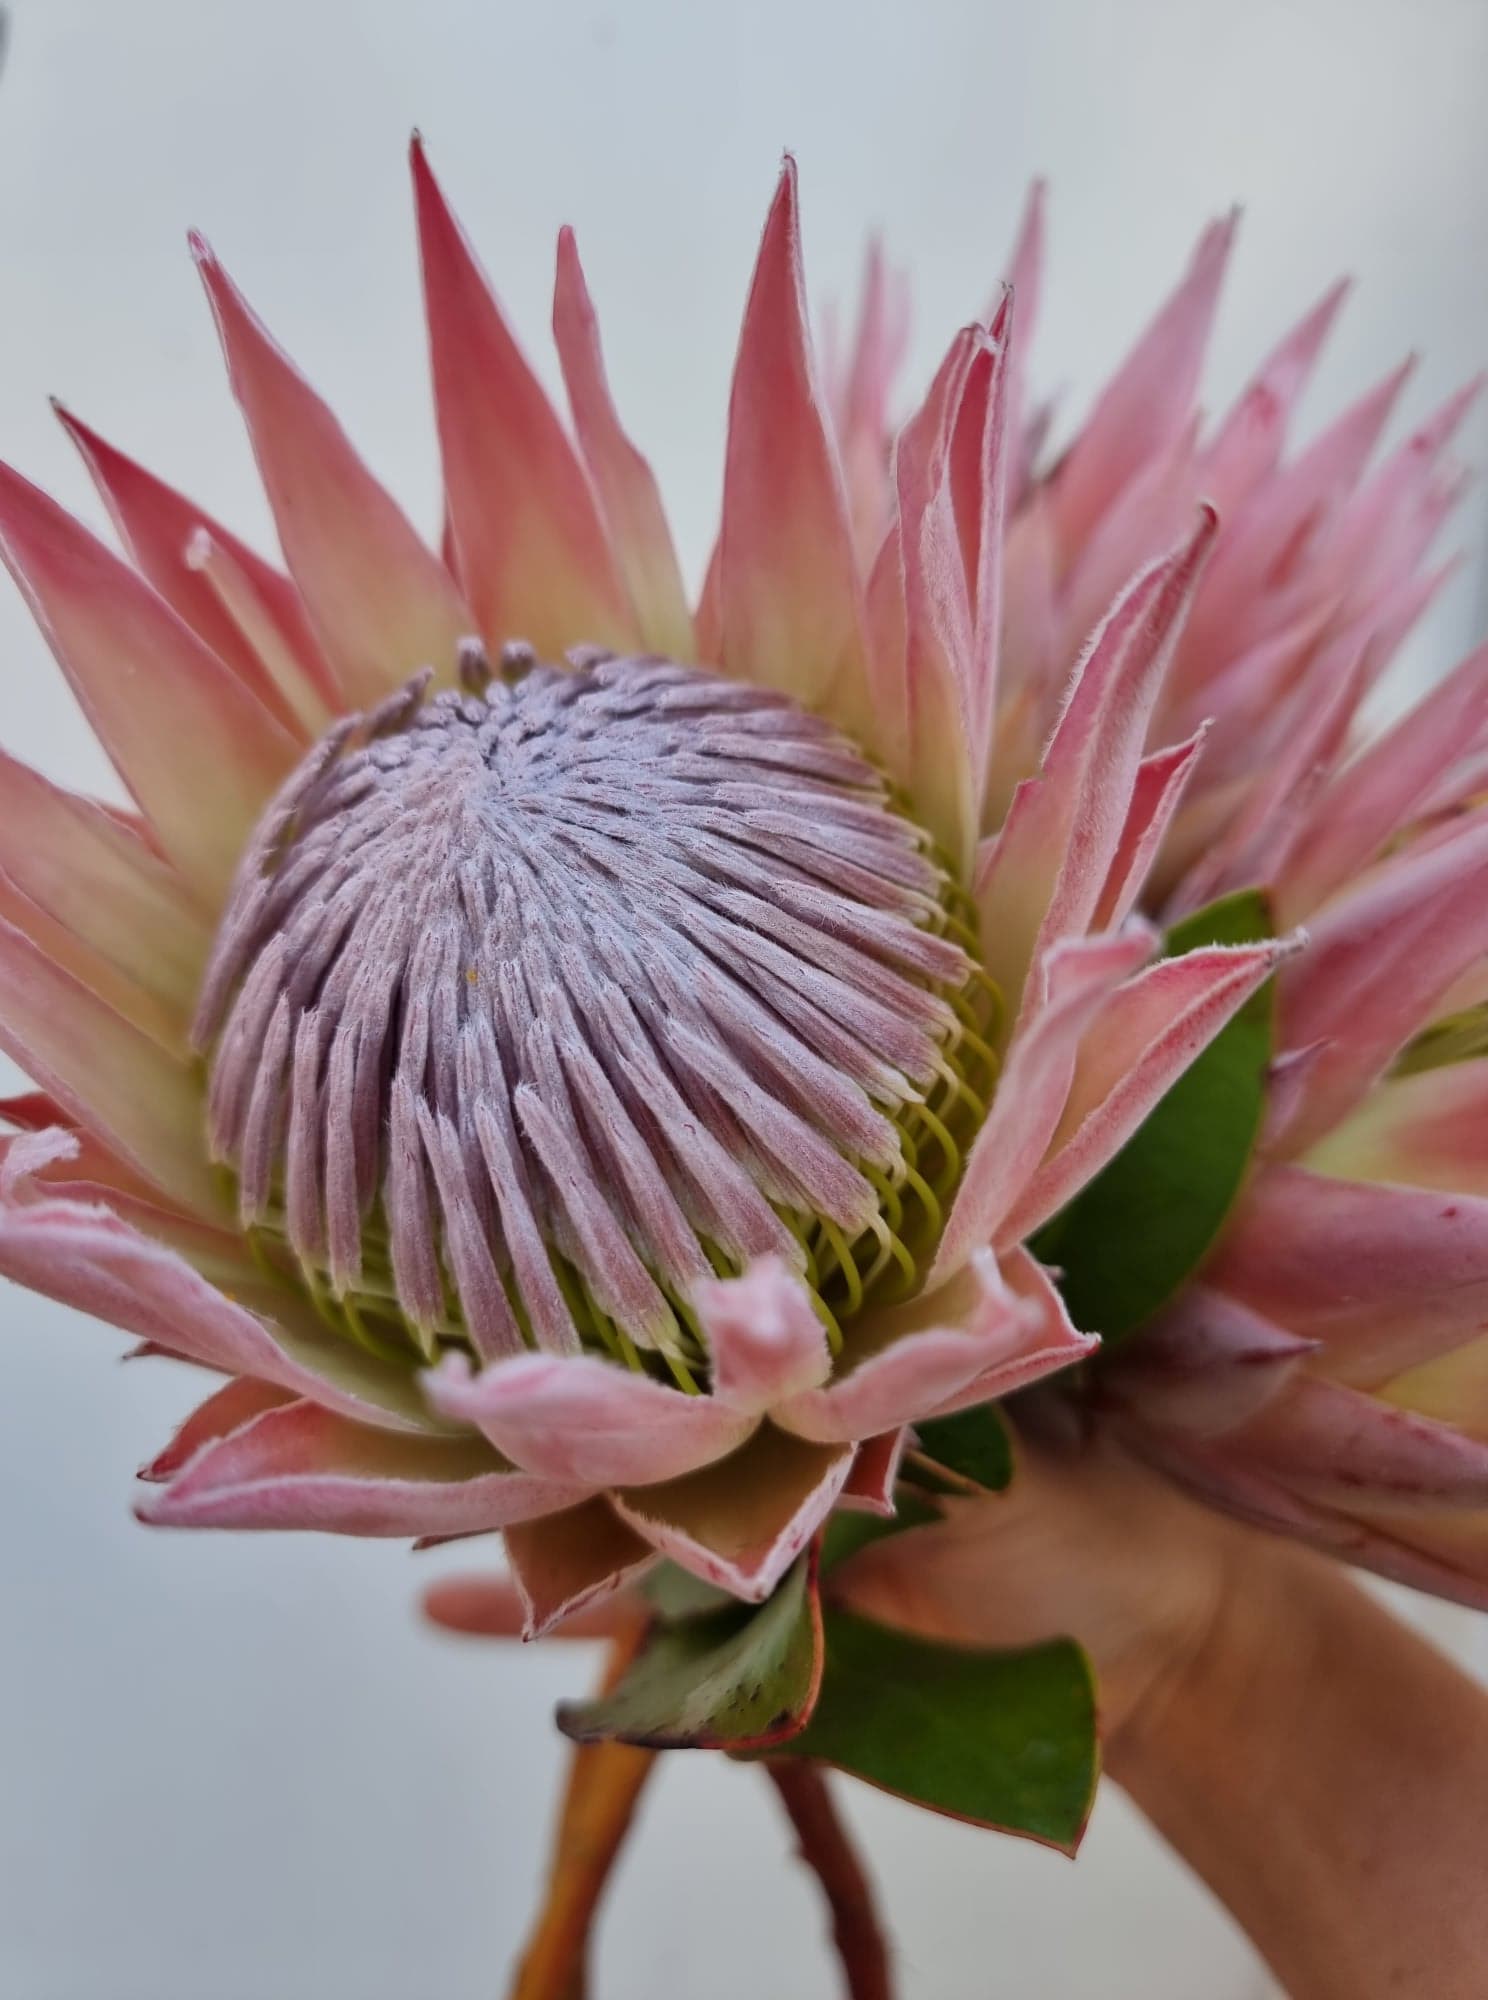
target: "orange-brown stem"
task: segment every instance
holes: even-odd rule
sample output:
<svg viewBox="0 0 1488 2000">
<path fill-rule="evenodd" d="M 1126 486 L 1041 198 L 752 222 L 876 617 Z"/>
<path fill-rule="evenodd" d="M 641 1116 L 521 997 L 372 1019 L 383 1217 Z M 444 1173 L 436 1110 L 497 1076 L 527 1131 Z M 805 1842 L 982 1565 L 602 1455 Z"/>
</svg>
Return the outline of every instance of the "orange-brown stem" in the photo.
<svg viewBox="0 0 1488 2000">
<path fill-rule="evenodd" d="M 643 1788 L 656 1760 L 655 1753 L 625 1744 L 608 1742 L 575 1747 L 557 1829 L 544 1903 L 532 1929 L 509 1992 L 509 2000 L 587 2000 L 587 1957 L 589 1940 L 605 1887 L 632 1821 Z M 608 1692 L 632 1661 L 640 1639 L 640 1626 L 613 1644 L 603 1684 Z"/>
<path fill-rule="evenodd" d="M 819 1766 L 807 1759 L 783 1758 L 769 1760 L 765 1767 L 775 1785 L 796 1832 L 800 1856 L 816 1874 L 830 1912 L 833 1937 L 844 1972 L 846 2000 L 894 2000 L 888 1947 L 877 1914 L 873 1889 L 840 1818 Z"/>
</svg>

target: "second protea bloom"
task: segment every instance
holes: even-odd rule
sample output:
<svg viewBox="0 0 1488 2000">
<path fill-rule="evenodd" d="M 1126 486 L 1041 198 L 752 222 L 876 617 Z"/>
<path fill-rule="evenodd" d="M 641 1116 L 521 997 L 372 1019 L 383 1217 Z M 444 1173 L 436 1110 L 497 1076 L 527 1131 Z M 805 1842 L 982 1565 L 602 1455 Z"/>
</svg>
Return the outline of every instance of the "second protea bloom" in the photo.
<svg viewBox="0 0 1488 2000">
<path fill-rule="evenodd" d="M 443 1538 L 501 1528 L 534 1632 L 664 1556 L 744 1598 L 764 1597 L 839 1500 L 887 1510 L 907 1425 L 1012 1391 L 1090 1351 L 1024 1240 L 1103 1164 L 1278 960 L 1270 943 L 1155 960 L 1157 934 L 1131 914 L 1178 799 L 1144 742 L 1215 525 L 1201 509 L 1124 589 L 1074 669 L 1056 729 L 1003 827 L 989 818 L 1013 385 L 1010 302 L 962 333 L 896 448 L 893 503 L 868 554 L 815 377 L 804 311 L 793 169 L 781 178 L 748 300 L 730 407 L 722 529 L 699 609 L 688 609 L 652 475 L 617 422 L 572 238 L 560 241 L 554 324 L 574 438 L 545 400 L 416 146 L 415 183 L 448 518 L 442 553 L 426 548 L 200 241 L 194 245 L 277 524 L 287 575 L 64 412 L 129 552 L 123 563 L 13 472 L 0 475 L 2 549 L 134 801 L 117 812 L 0 764 L 0 1040 L 35 1079 L 0 1158 L 0 1268 L 224 1379 L 146 1472 L 148 1521 Z"/>
<path fill-rule="evenodd" d="M 1483 383 L 1472 380 L 1380 457 L 1377 450 L 1412 365 L 1399 366 L 1310 439 L 1295 443 L 1295 413 L 1348 288 L 1336 284 L 1279 340 L 1229 411 L 1206 423 L 1196 392 L 1235 227 L 1231 217 L 1206 229 L 1186 271 L 1056 463 L 1038 463 L 1045 412 L 1022 419 L 1006 529 L 1004 641 L 987 819 L 1004 812 L 1062 711 L 1066 647 L 1132 568 L 1164 548 L 1201 494 L 1216 503 L 1224 523 L 1156 704 L 1147 783 L 1182 795 L 1161 833 L 1138 906 L 1164 924 L 1228 893 L 1265 888 L 1276 926 L 1306 926 L 1307 945 L 1280 973 L 1270 1110 L 1248 1185 L 1198 1281 L 1100 1370 L 1095 1392 L 1139 1449 L 1224 1506 L 1425 1589 L 1488 1604 L 1488 787 L 1488 648 L 1473 653 L 1389 732 L 1372 731 L 1365 706 L 1407 634 L 1456 566 L 1431 552 L 1467 481 L 1449 451 Z M 890 274 L 875 260 L 849 365 L 840 370 L 835 401 L 863 522 L 886 518 L 884 388 L 898 353 L 902 313 Z M 1043 199 L 1036 188 L 1014 262 L 1021 339 L 1026 339 L 1041 290 Z"/>
<path fill-rule="evenodd" d="M 1488 649 L 1470 657 L 1392 731 L 1319 772 L 1309 809 L 1298 814 L 1273 892 L 1281 910 L 1307 918 L 1309 945 L 1279 979 L 1280 1048 L 1258 1168 L 1201 1279 L 1144 1333 L 1106 1383 L 1129 1438 L 1192 1487 L 1269 1526 L 1301 1535 L 1384 1574 L 1476 1605 L 1488 1605 L 1488 906 L 1488 816 L 1479 803 L 1488 712 Z"/>
</svg>

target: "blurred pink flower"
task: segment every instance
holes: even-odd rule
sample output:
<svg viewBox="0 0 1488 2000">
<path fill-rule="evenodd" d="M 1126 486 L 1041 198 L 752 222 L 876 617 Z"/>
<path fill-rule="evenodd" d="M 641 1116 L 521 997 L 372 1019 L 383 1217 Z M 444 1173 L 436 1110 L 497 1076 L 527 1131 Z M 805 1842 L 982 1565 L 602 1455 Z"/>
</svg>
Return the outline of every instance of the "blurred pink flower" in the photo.
<svg viewBox="0 0 1488 2000">
<path fill-rule="evenodd" d="M 1488 719 L 1488 648 L 1472 655 L 1389 732 L 1357 749 L 1343 738 L 1311 768 L 1274 888 L 1277 909 L 1308 922 L 1309 945 L 1279 976 L 1279 1048 L 1258 1168 L 1200 1282 L 1121 1356 L 1109 1379 L 1130 1437 L 1180 1479 L 1248 1517 L 1304 1537 L 1391 1577 L 1476 1604 L 1488 1605 L 1488 935 L 1488 810 L 1479 802 Z"/>
<path fill-rule="evenodd" d="M 1160 547 L 1201 492 L 1224 519 L 1154 714 L 1156 738 L 1188 739 L 1173 761 L 1187 791 L 1150 871 L 1140 907 L 1162 921 L 1240 886 L 1269 885 L 1278 926 L 1306 925 L 1308 945 L 1279 975 L 1279 1052 L 1259 1168 L 1203 1277 L 1104 1376 L 1130 1437 L 1188 1484 L 1238 1512 L 1416 1586 L 1488 1604 L 1488 648 L 1477 649 L 1392 729 L 1371 731 L 1362 708 L 1411 627 L 1456 566 L 1430 557 L 1435 538 L 1467 484 L 1448 451 L 1483 383 L 1471 381 L 1376 463 L 1373 457 L 1411 366 L 1396 369 L 1300 450 L 1288 450 L 1290 419 L 1346 290 L 1336 285 L 1275 348 L 1230 412 L 1206 435 L 1193 396 L 1232 228 L 1206 232 L 1183 280 L 1052 472 L 1026 478 L 1007 536 L 1003 695 L 989 798 L 994 812 L 1058 710 L 1061 648 L 1127 569 Z M 1035 295 L 1042 221 L 1036 193 L 1020 254 Z"/>
<path fill-rule="evenodd" d="M 1488 647 L 1473 653 L 1391 730 L 1373 731 L 1361 711 L 1402 640 L 1456 567 L 1430 550 L 1467 483 L 1448 451 L 1483 384 L 1474 379 L 1376 462 L 1376 450 L 1412 365 L 1399 366 L 1299 450 L 1289 446 L 1294 412 L 1347 288 L 1336 284 L 1276 346 L 1232 408 L 1206 432 L 1194 397 L 1233 230 L 1233 218 L 1207 229 L 1178 285 L 1052 470 L 1037 466 L 1046 414 L 1022 411 L 1022 367 L 1012 370 L 1009 425 L 1019 438 L 1004 555 L 1004 628 L 987 815 L 1002 814 L 1061 709 L 1068 646 L 1133 566 L 1162 550 L 1202 494 L 1224 522 L 1152 713 L 1153 742 L 1178 741 L 1143 765 L 1149 793 L 1184 792 L 1164 822 L 1138 907 L 1163 922 L 1239 887 L 1269 886 L 1278 927 L 1305 924 L 1310 941 L 1279 973 L 1279 1042 L 1269 1122 L 1252 1182 L 1202 1279 L 1102 1371 L 1102 1394 L 1118 1407 L 1127 1437 L 1190 1486 L 1236 1512 L 1425 1589 L 1488 1605 Z M 889 517 L 886 374 L 903 344 L 898 284 L 875 256 L 850 364 L 838 370 L 834 404 L 869 541 Z M 1020 343 L 1026 342 L 1041 285 L 1043 198 L 1035 189 L 1014 263 Z"/>
</svg>

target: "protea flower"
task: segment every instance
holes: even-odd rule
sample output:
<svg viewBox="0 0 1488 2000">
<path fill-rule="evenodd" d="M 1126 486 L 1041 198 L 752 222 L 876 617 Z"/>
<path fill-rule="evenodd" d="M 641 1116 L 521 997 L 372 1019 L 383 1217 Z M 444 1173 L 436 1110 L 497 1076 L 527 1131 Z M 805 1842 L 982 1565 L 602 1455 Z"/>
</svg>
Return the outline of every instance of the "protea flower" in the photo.
<svg viewBox="0 0 1488 2000">
<path fill-rule="evenodd" d="M 781 177 L 746 309 L 730 407 L 722 529 L 698 612 L 690 615 L 652 475 L 617 422 L 573 238 L 560 240 L 553 327 L 573 413 L 572 441 L 530 371 L 416 144 L 413 161 L 447 511 L 443 554 L 426 548 L 200 240 L 193 243 L 277 524 L 287 576 L 64 411 L 132 561 L 120 561 L 14 472 L 0 482 L 2 549 L 134 802 L 117 812 L 0 765 L 0 1039 L 38 1086 L 11 1106 L 0 1193 L 0 1269 L 226 1378 L 145 1472 L 149 1522 L 439 1537 L 502 1529 L 535 1631 L 664 1554 L 746 1599 L 765 1595 L 839 1498 L 886 1509 L 905 1425 L 1007 1392 L 1091 1350 L 1023 1240 L 1110 1156 L 1278 959 L 1272 944 L 1153 959 L 1156 933 L 1130 913 L 1178 800 L 1174 753 L 1143 748 L 1214 523 L 1203 510 L 1123 590 L 1086 651 L 1066 648 L 1064 706 L 1036 775 L 989 844 L 1006 480 L 1015 437 L 1012 299 L 962 333 L 896 447 L 891 504 L 869 532 L 822 402 L 805 319 L 793 168 Z M 860 352 L 851 409 L 873 405 L 882 371 Z"/>
<path fill-rule="evenodd" d="M 1470 382 L 1371 471 L 1371 460 L 1410 368 L 1398 368 L 1300 450 L 1287 452 L 1290 419 L 1346 290 L 1336 285 L 1275 348 L 1229 413 L 1206 435 L 1194 395 L 1234 226 L 1206 230 L 1187 272 L 1059 463 L 1040 476 L 1026 447 L 1006 536 L 1006 615 L 989 813 L 999 813 L 1058 713 L 1068 638 L 1132 565 L 1159 551 L 1200 493 L 1212 497 L 1225 521 L 1154 712 L 1154 740 L 1185 738 L 1168 759 L 1151 758 L 1148 782 L 1187 789 L 1148 874 L 1141 906 L 1160 921 L 1241 887 L 1267 885 L 1278 925 L 1306 924 L 1311 942 L 1279 975 L 1279 1050 L 1257 1172 L 1200 1280 L 1100 1373 L 1097 1400 L 1118 1410 L 1124 1435 L 1184 1481 L 1234 1511 L 1419 1587 L 1488 1604 L 1488 811 L 1488 649 L 1477 650 L 1391 731 L 1371 737 L 1360 710 L 1409 629 L 1455 567 L 1429 562 L 1432 543 L 1467 482 L 1446 452 L 1483 383 Z M 892 283 L 873 265 L 851 373 L 837 395 L 863 520 L 884 519 L 882 392 L 863 394 L 864 358 L 892 352 Z M 1036 190 L 1016 262 L 1020 337 L 1027 337 L 1042 253 L 1042 200 Z"/>
<path fill-rule="evenodd" d="M 1276 906 L 1308 921 L 1312 941 L 1280 978 L 1280 1052 L 1259 1169 L 1203 1275 L 1113 1368 L 1108 1384 L 1130 1438 L 1183 1481 L 1263 1525 L 1299 1534 L 1380 1573 L 1475 1605 L 1488 1605 L 1488 1023 L 1488 815 L 1481 806 L 1483 744 L 1488 738 L 1488 648 L 1472 655 L 1391 732 L 1349 755 L 1343 731 L 1310 773 L 1308 809 L 1296 815 L 1279 863 Z"/>
</svg>

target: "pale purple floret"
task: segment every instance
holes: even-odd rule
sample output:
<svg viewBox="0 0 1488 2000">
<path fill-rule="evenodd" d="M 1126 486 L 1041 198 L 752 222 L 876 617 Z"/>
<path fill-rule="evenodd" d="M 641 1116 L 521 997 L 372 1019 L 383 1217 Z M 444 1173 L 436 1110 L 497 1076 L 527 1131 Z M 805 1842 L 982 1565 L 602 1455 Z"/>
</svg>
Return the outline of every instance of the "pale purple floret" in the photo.
<svg viewBox="0 0 1488 2000">
<path fill-rule="evenodd" d="M 939 989 L 967 976 L 964 954 L 932 931 L 946 884 L 918 829 L 892 808 L 882 779 L 835 730 L 781 696 L 651 658 L 584 657 L 563 672 L 518 657 L 514 669 L 482 686 L 476 659 L 461 661 L 466 688 L 431 697 L 423 675 L 358 725 L 340 724 L 291 777 L 239 871 L 206 980 L 194 1036 L 212 1055 L 209 1113 L 213 1154 L 235 1170 L 244 1226 L 268 1225 L 339 1294 L 362 1290 L 367 1219 L 380 1204 L 397 1304 L 430 1352 L 451 1318 L 447 1283 L 472 1344 L 487 1360 L 537 1344 L 572 1351 L 581 1339 L 548 1247 L 578 1272 L 595 1303 L 640 1345 L 667 1347 L 679 1337 L 673 1305 L 714 1274 L 704 1242 L 738 1265 L 773 1251 L 801 1267 L 802 1251 L 779 1209 L 859 1233 L 875 1220 L 879 1195 L 861 1168 L 899 1169 L 895 1114 L 930 1083 L 955 1016 Z"/>
</svg>

